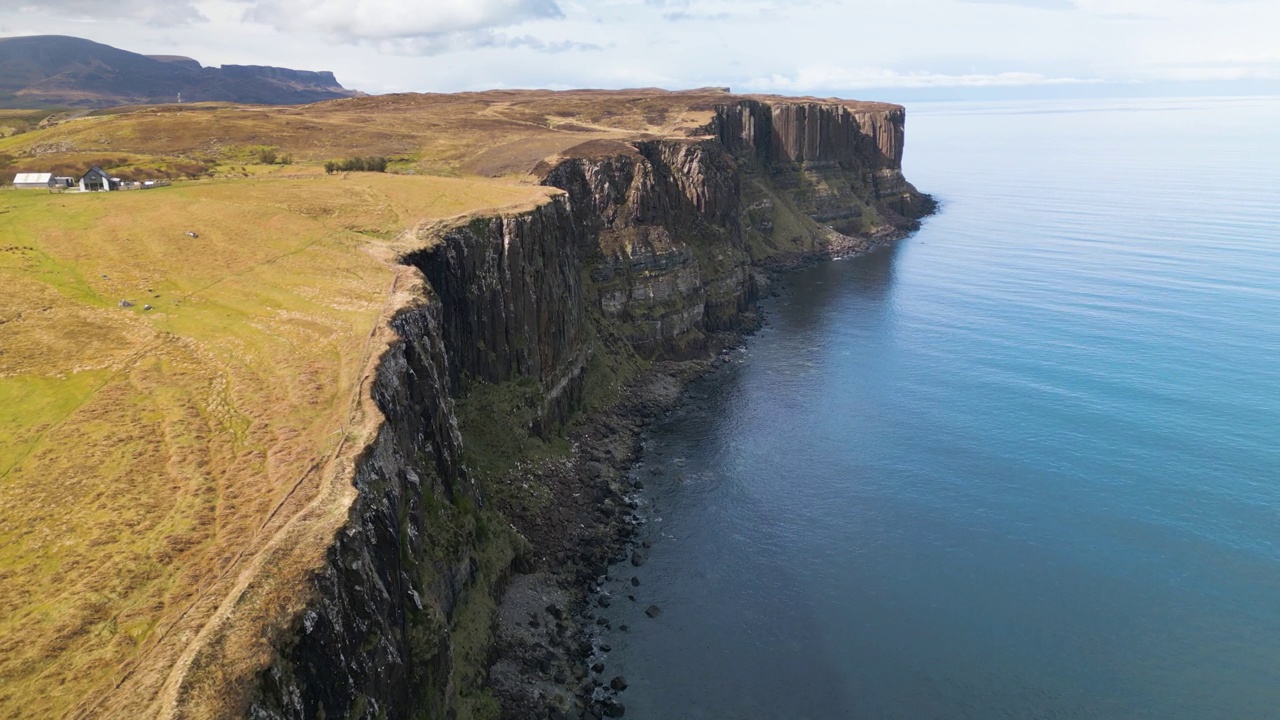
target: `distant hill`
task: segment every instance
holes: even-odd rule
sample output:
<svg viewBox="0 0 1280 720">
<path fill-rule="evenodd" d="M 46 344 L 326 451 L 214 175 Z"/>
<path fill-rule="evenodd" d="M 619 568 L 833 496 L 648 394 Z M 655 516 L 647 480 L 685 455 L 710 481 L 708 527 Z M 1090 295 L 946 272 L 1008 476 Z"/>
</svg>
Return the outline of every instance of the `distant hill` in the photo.
<svg viewBox="0 0 1280 720">
<path fill-rule="evenodd" d="M 62 36 L 0 37 L 0 107 L 16 108 L 57 106 L 94 107 L 175 102 L 180 92 L 184 102 L 214 101 L 267 104 L 301 104 L 361 95 L 341 86 L 331 72 L 314 72 L 262 66 L 225 65 L 220 68 L 204 67 L 194 59 L 177 56 L 146 56 L 80 38 Z"/>
</svg>

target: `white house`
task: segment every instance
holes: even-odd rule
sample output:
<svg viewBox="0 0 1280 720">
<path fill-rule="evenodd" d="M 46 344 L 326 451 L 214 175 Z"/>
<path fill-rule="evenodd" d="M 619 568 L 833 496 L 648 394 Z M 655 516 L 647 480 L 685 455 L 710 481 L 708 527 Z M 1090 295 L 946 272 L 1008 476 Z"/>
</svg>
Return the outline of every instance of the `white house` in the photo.
<svg viewBox="0 0 1280 720">
<path fill-rule="evenodd" d="M 89 192 L 96 191 L 108 191 L 120 189 L 120 180 L 117 178 L 113 178 L 100 167 L 95 165 L 89 169 L 80 180 L 79 185 L 81 191 Z"/>
<path fill-rule="evenodd" d="M 15 177 L 13 184 L 16 189 L 40 189 L 47 190 L 52 187 L 53 179 L 52 173 L 18 173 Z"/>
</svg>

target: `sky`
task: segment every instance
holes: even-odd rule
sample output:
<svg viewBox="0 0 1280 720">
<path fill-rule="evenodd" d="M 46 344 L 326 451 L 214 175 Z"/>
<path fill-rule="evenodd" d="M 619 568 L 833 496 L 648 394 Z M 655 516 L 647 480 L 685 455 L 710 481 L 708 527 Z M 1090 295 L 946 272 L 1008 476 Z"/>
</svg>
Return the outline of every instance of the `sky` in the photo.
<svg viewBox="0 0 1280 720">
<path fill-rule="evenodd" d="M 131 0 L 0 0 L 0 36 L 71 34 L 140 53 L 188 55 L 207 65 L 256 64 L 333 71 L 345 86 L 371 93 L 460 91 L 516 87 L 566 88 L 581 87 L 729 87 L 738 92 L 767 92 L 893 100 L 1142 95 L 1280 93 L 1280 2 L 1273 0 L 789 0 Z"/>
</svg>

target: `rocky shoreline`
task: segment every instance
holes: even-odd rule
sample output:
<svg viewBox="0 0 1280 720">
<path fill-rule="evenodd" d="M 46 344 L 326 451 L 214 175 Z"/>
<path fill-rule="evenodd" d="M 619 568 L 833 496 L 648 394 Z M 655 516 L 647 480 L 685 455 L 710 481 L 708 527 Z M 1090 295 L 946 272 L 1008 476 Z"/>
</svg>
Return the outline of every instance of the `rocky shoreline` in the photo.
<svg viewBox="0 0 1280 720">
<path fill-rule="evenodd" d="M 759 309 L 759 299 L 776 295 L 777 280 L 788 272 L 826 262 L 875 252 L 911 234 L 895 228 L 870 238 L 835 237 L 827 250 L 773 260 L 755 269 L 756 299 L 743 314 L 740 330 L 708 335 L 705 353 L 695 359 L 658 362 L 629 385 L 620 402 L 606 409 L 579 417 L 566 432 L 572 444 L 572 457 L 514 471 L 508 481 L 536 483 L 551 490 L 550 508 L 542 513 L 500 502 L 495 505 L 532 546 L 501 594 L 488 685 L 501 701 L 504 719 L 582 720 L 624 716 L 627 679 L 609 671 L 610 646 L 602 637 L 603 630 L 629 631 L 626 625 L 615 628 L 597 612 L 615 602 L 644 602 L 635 594 L 619 600 L 602 589 L 620 565 L 640 566 L 646 561 L 650 544 L 640 510 L 645 485 L 632 471 L 643 451 L 643 430 L 682 404 L 688 384 L 730 361 L 730 352 L 766 322 Z M 650 605 L 647 616 L 658 617 L 662 608 Z"/>
<path fill-rule="evenodd" d="M 532 546 L 528 560 L 516 570 L 529 570 L 510 579 L 500 601 L 489 685 L 503 702 L 504 718 L 618 717 L 624 710 L 617 697 L 626 681 L 607 676 L 608 647 L 598 634 L 610 624 L 595 614 L 596 608 L 607 607 L 612 600 L 599 592 L 599 584 L 609 576 L 611 565 L 629 561 L 641 565 L 646 557 L 636 494 L 644 490 L 643 482 L 627 478 L 642 449 L 640 440 L 643 429 L 679 404 L 686 384 L 712 368 L 716 361 L 704 359 L 658 363 L 630 386 L 625 400 L 614 407 L 582 418 L 568 433 L 574 448 L 572 458 L 524 470 L 525 478 L 552 490 L 551 511 L 538 513 L 497 505 Z M 739 338 L 737 334 L 727 333 L 712 338 L 715 357 Z"/>
</svg>

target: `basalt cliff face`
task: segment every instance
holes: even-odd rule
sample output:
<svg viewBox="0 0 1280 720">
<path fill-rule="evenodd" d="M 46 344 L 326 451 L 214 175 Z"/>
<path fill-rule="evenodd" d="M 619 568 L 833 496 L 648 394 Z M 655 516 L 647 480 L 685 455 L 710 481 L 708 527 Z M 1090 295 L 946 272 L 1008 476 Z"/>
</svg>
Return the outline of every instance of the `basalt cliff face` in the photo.
<svg viewBox="0 0 1280 720">
<path fill-rule="evenodd" d="M 732 328 L 751 297 L 750 258 L 739 220 L 741 212 L 741 180 L 735 159 L 724 146 L 715 140 L 642 142 L 618 155 L 593 158 L 571 158 L 549 170 L 543 181 L 566 191 L 584 236 L 580 253 L 588 279 L 586 291 L 592 310 L 617 327 L 642 355 L 651 357 L 695 351 L 704 332 Z"/>
<path fill-rule="evenodd" d="M 479 388 L 517 388 L 527 413 L 517 430 L 552 443 L 579 417 L 599 385 L 624 382 L 649 359 L 696 357 L 727 331 L 742 328 L 770 267 L 859 251 L 904 235 L 933 205 L 901 176 L 905 113 L 901 107 L 735 97 L 717 107 L 700 137 L 588 143 L 544 163 L 537 171 L 543 183 L 565 191 L 551 202 L 527 212 L 474 219 L 423 241 L 430 246 L 403 259 L 425 277 L 427 292 L 416 306 L 401 311 L 393 323 L 400 339 L 385 356 L 373 392 L 386 422 L 356 468 L 358 499 L 312 585 L 313 599 L 278 648 L 278 659 L 260 675 L 246 709 L 251 718 L 499 717 L 504 711 L 487 688 L 496 598 L 514 571 L 563 570 L 580 555 L 528 542 L 538 516 L 556 515 L 555 506 L 498 512 L 512 503 L 494 501 L 504 482 L 521 482 L 521 468 L 481 481 L 468 461 L 468 428 L 459 429 L 457 406 Z M 579 512 L 576 524 L 590 526 L 614 513 L 612 479 L 594 470 L 596 489 Z M 536 658 L 522 671 L 553 684 L 558 665 Z M 584 577 L 601 569 L 609 553 L 583 554 Z"/>
<path fill-rule="evenodd" d="M 443 311 L 443 334 L 452 392 L 461 392 L 464 380 L 498 384 L 525 379 L 535 381 L 540 388 L 539 429 L 561 423 L 577 407 L 587 355 L 587 312 L 583 300 L 578 224 L 573 219 L 566 196 L 559 196 L 544 206 L 514 216 L 481 218 L 445 233 L 439 247 L 410 257 L 408 261 L 420 268 L 437 296 Z"/>
<path fill-rule="evenodd" d="M 806 102 L 771 104 L 755 100 L 747 100 L 718 109 L 713 128 L 720 141 L 738 156 L 751 158 L 753 165 L 767 175 L 774 188 L 788 193 L 805 215 L 838 231 L 854 235 L 875 232 L 876 219 L 867 220 L 865 216 L 879 212 L 879 220 L 897 228 L 910 227 L 910 221 L 931 212 L 932 200 L 916 191 L 904 178 L 901 168 L 905 133 L 905 108 L 891 105 L 852 108 L 840 103 Z"/>
</svg>

